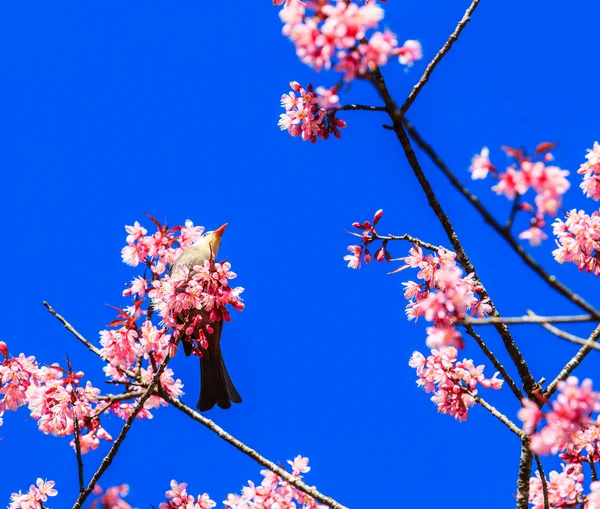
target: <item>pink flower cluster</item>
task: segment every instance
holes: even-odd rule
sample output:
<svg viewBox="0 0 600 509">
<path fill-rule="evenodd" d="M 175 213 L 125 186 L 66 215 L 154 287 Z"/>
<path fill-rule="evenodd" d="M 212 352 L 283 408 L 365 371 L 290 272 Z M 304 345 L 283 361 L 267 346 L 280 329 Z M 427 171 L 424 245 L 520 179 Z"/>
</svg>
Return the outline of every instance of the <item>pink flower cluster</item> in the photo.
<svg viewBox="0 0 600 509">
<path fill-rule="evenodd" d="M 548 501 L 549 507 L 554 508 L 572 507 L 577 503 L 582 503 L 581 496 L 583 489 L 582 483 L 584 479 L 582 472 L 582 466 L 578 464 L 563 465 L 563 472 L 551 471 L 548 480 L 546 480 Z M 544 493 L 542 480 L 538 471 L 535 477 L 530 478 L 529 502 L 533 505 L 532 509 L 544 509 Z M 585 508 L 590 509 L 590 505 Z"/>
<path fill-rule="evenodd" d="M 282 96 L 281 101 L 282 106 L 286 111 L 281 115 L 278 124 L 281 130 L 287 130 L 290 135 L 296 137 L 300 135 L 303 141 L 309 140 L 314 143 L 319 139 L 327 139 L 332 134 L 337 138 L 341 137 L 340 129 L 346 128 L 346 122 L 336 117 L 338 104 L 337 88 L 329 89 L 318 88 L 317 93 L 313 92 L 312 85 L 308 84 L 308 90 L 303 89 L 298 82 L 290 82 L 291 92 Z M 333 108 L 329 113 L 327 108 Z"/>
<path fill-rule="evenodd" d="M 126 483 L 122 485 L 111 487 L 104 492 L 102 488 L 98 485 L 95 486 L 93 493 L 97 497 L 91 504 L 89 509 L 132 509 L 132 506 L 121 498 L 128 495 L 129 491 L 129 487 Z"/>
<path fill-rule="evenodd" d="M 245 307 L 239 295 L 245 290 L 241 287 L 229 287 L 229 280 L 234 279 L 237 275 L 230 270 L 231 266 L 228 262 L 222 263 L 212 263 L 207 260 L 201 265 L 195 265 L 192 270 L 182 267 L 160 280 L 153 283 L 154 288 L 149 292 L 154 307 L 158 312 L 167 328 L 173 328 L 174 338 L 184 335 L 186 340 L 193 338 L 201 349 L 206 349 L 208 345 L 206 333 L 212 334 L 212 327 L 209 322 L 221 320 L 230 321 L 230 315 L 226 306 L 231 305 L 234 309 L 241 310 Z M 201 352 L 196 348 L 197 354 Z"/>
<path fill-rule="evenodd" d="M 600 411 L 600 393 L 592 391 L 592 381 L 588 379 L 584 380 L 580 386 L 576 377 L 572 376 L 558 384 L 558 393 L 552 404 L 552 410 L 544 414 L 535 403 L 527 399 L 522 400 L 523 408 L 519 411 L 518 416 L 524 423 L 524 431 L 528 434 L 532 434 L 530 444 L 531 450 L 538 454 L 555 454 L 560 450 L 565 448 L 573 439 L 573 435 L 581 443 L 582 439 L 595 438 L 595 432 L 590 433 L 588 437 L 582 437 L 579 433 L 583 427 L 587 427 L 594 424 L 591 418 L 591 413 Z M 547 423 L 538 432 L 534 432 L 543 417 Z"/>
<path fill-rule="evenodd" d="M 430 355 L 426 358 L 418 351 L 414 352 L 409 362 L 409 366 L 415 368 L 418 376 L 417 385 L 421 386 L 428 393 L 434 393 L 431 399 L 437 406 L 439 412 L 453 416 L 456 420 L 465 421 L 468 416 L 468 409 L 474 405 L 475 401 L 472 396 L 477 394 L 477 386 L 480 385 L 485 388 L 500 389 L 504 381 L 498 378 L 498 371 L 489 379 L 483 375 L 484 365 L 475 367 L 473 361 L 465 359 L 461 362 L 457 360 L 458 352 L 456 348 L 450 346 L 432 350 Z"/>
<path fill-rule="evenodd" d="M 508 147 L 503 147 L 504 151 L 517 162 L 507 167 L 505 172 L 499 172 L 492 164 L 489 159 L 489 151 L 487 147 L 483 148 L 480 154 L 474 156 L 469 169 L 473 179 L 484 179 L 490 174 L 499 182 L 491 188 L 498 194 L 502 194 L 511 200 L 515 200 L 517 196 L 524 196 L 529 190 L 533 190 L 536 194 L 534 199 L 535 207 L 525 201 L 520 204 L 520 210 L 532 212 L 530 227 L 519 235 L 519 238 L 527 240 L 533 245 L 539 245 L 541 241 L 547 238 L 547 234 L 542 230 L 546 224 L 545 215 L 556 216 L 562 202 L 562 197 L 571 186 L 566 178 L 570 173 L 555 166 L 547 166 L 546 163 L 553 160 L 553 155 L 548 151 L 554 148 L 555 144 L 544 142 L 537 146 L 533 157 L 528 157 L 523 150 L 519 150 Z"/>
<path fill-rule="evenodd" d="M 169 501 L 160 503 L 159 509 L 210 509 L 216 506 L 216 503 L 210 499 L 209 495 L 206 493 L 195 498 L 186 492 L 187 484 L 182 482 L 181 484 L 174 480 L 170 482 L 171 489 L 167 491 L 165 495 L 168 500 Z"/>
<path fill-rule="evenodd" d="M 229 494 L 223 503 L 229 508 L 236 509 L 268 508 L 273 509 L 296 509 L 300 507 L 304 509 L 326 509 L 327 506 L 319 504 L 309 496 L 300 491 L 269 470 L 262 470 L 263 479 L 260 486 L 256 486 L 253 482 L 249 481 L 248 487 L 244 487 L 241 495 Z M 292 475 L 299 478 L 303 477 L 299 474 L 309 472 L 308 459 L 298 455 L 293 461 L 287 461 L 292 467 Z"/>
<path fill-rule="evenodd" d="M 33 356 L 27 357 L 22 353 L 17 357 L 10 357 L 5 342 L 2 348 L 4 360 L 0 366 L 0 393 L 3 397 L 0 401 L 0 411 L 15 410 L 27 404 L 32 418 L 36 420 L 40 431 L 57 436 L 74 435 L 74 422 L 76 418 L 81 432 L 80 441 L 82 453 L 86 453 L 98 447 L 100 438 L 111 442 L 112 438 L 100 425 L 97 412 L 101 406 L 97 398 L 100 391 L 92 386 L 89 380 L 84 386 L 80 386 L 80 380 L 83 376 L 82 372 L 75 373 L 66 371 L 55 364 L 48 367 L 40 367 Z M 74 441 L 70 444 L 75 447 Z"/>
<path fill-rule="evenodd" d="M 309 2 L 303 2 L 299 0 L 287 0 L 279 16 L 284 24 L 283 34 L 295 44 L 297 55 L 301 61 L 318 71 L 332 68 L 343 73 L 345 82 L 365 75 L 373 67 L 385 65 L 390 57 L 397 56 L 400 63 L 409 66 L 423 57 L 419 41 L 409 40 L 400 48 L 395 34 L 388 30 L 375 32 L 367 39 L 367 31 L 376 29 L 384 16 L 384 10 L 373 1 L 368 2 L 361 6 L 352 1 L 338 0 L 334 3 L 327 0 L 316 0 Z M 284 1 L 278 1 L 275 5 L 281 5 Z"/>
<path fill-rule="evenodd" d="M 372 260 L 372 255 L 368 248 L 371 243 L 379 238 L 375 227 L 383 215 L 383 210 L 379 209 L 374 215 L 372 222 L 368 221 L 361 222 L 355 222 L 351 225 L 363 233 L 357 233 L 351 232 L 352 235 L 359 237 L 362 241 L 362 245 L 352 245 L 347 247 L 350 254 L 345 256 L 344 260 L 348 261 L 348 267 L 355 269 L 360 268 L 361 258 L 368 265 Z M 377 250 L 374 256 L 375 260 L 381 262 L 385 260 L 390 261 L 391 256 L 387 249 L 388 239 L 382 241 L 381 247 Z"/>
<path fill-rule="evenodd" d="M 125 226 L 128 235 L 126 239 L 127 244 L 121 251 L 123 262 L 135 268 L 140 262 L 150 268 L 155 278 L 163 274 L 167 266 L 174 262 L 182 250 L 190 246 L 201 237 L 204 227 L 195 227 L 190 220 L 186 220 L 184 227 L 176 226 L 171 228 L 158 222 L 154 217 L 148 216 L 157 227 L 157 232 L 149 236 L 147 230 L 136 221 L 133 226 Z M 133 280 L 132 289 L 123 293 L 125 295 L 133 294 L 135 286 L 135 294 L 141 289 L 142 282 Z"/>
<path fill-rule="evenodd" d="M 586 196 L 590 197 L 596 201 L 600 200 L 600 145 L 598 142 L 594 142 L 593 149 L 588 149 L 588 153 L 586 156 L 587 162 L 581 165 L 578 171 L 579 174 L 583 174 L 583 181 L 580 185 Z"/>
<path fill-rule="evenodd" d="M 394 272 L 410 268 L 419 269 L 417 276 L 423 283 L 410 281 L 403 283 L 405 290 L 404 295 L 409 302 L 405 310 L 409 319 L 417 319 L 421 316 L 435 325 L 428 328 L 426 344 L 430 348 L 452 345 L 464 349 L 464 342 L 461 335 L 456 329 L 456 324 L 470 314 L 482 317 L 491 311 L 487 298 L 480 302 L 475 294 L 480 288 L 472 273 L 463 278 L 461 269 L 456 265 L 454 253 L 439 246 L 437 253 L 424 255 L 422 248 L 415 245 L 410 249 L 409 256 L 400 259 L 406 263 Z"/>
<path fill-rule="evenodd" d="M 557 263 L 571 262 L 577 265 L 580 271 L 586 271 L 595 275 L 600 275 L 600 212 L 594 211 L 590 216 L 582 210 L 573 210 L 566 213 L 566 220 L 556 219 L 553 225 L 553 232 L 556 238 L 557 247 L 552 253 Z"/>
<path fill-rule="evenodd" d="M 35 485 L 31 485 L 28 492 L 24 494 L 20 491 L 11 495 L 10 502 L 8 509 L 42 509 L 43 503 L 47 501 L 49 497 L 57 496 L 57 490 L 53 488 L 56 482 L 52 481 L 44 481 L 40 478 L 38 478 Z"/>
</svg>

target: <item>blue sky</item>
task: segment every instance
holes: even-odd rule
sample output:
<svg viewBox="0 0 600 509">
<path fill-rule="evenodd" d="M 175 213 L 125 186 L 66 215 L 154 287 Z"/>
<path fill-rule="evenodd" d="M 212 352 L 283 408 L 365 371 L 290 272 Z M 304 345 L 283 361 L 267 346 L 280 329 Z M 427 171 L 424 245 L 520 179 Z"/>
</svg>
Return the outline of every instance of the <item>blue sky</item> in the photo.
<svg viewBox="0 0 600 509">
<path fill-rule="evenodd" d="M 4 2 L 0 7 L 0 61 L 3 68 L 0 167 L 4 176 L 0 204 L 4 223 L 4 291 L 0 297 L 5 318 L 2 336 L 14 353 L 22 351 L 48 364 L 66 357 L 102 387 L 101 365 L 40 305 L 46 299 L 84 335 L 94 341 L 114 314 L 106 304 L 123 305 L 122 288 L 138 273 L 120 262 L 126 224 L 144 220 L 145 211 L 176 225 L 188 218 L 210 229 L 229 222 L 220 253 L 229 259 L 245 292 L 246 310 L 225 327 L 223 347 L 229 369 L 245 403 L 206 415 L 275 462 L 308 455 L 313 468 L 305 480 L 353 509 L 418 501 L 432 507 L 505 507 L 513 504 L 519 453 L 518 440 L 480 407 L 463 424 L 441 414 L 418 387 L 407 362 L 414 349 L 424 351 L 424 326 L 405 321 L 401 282 L 409 275 L 386 276 L 387 265 L 348 270 L 342 258 L 351 239 L 343 230 L 383 208 L 382 232 L 410 233 L 435 244 L 448 244 L 392 133 L 382 130 L 383 113 L 348 112 L 342 139 L 306 144 L 278 130 L 279 99 L 291 80 L 329 85 L 338 80 L 336 74 L 316 73 L 299 63 L 270 2 L 140 2 Z M 534 147 L 540 141 L 557 141 L 556 164 L 574 172 L 598 135 L 595 21 L 600 14 L 597 2 L 517 1 L 483 2 L 455 47 L 438 68 L 409 113 L 410 120 L 465 183 L 471 156 L 486 144 L 499 167 L 506 161 L 499 145 Z M 218 502 L 250 480 L 260 481 L 259 466 L 216 436 L 171 409 L 163 409 L 149 422 L 138 422 L 100 485 L 131 484 L 130 503 L 140 508 L 161 502 L 172 478 L 187 482 L 192 493 L 207 492 Z M 521 264 L 501 239 L 493 235 L 425 157 L 422 164 L 500 313 L 513 316 L 532 308 L 539 314 L 576 312 Z M 5 414 L 0 443 L 0 501 L 42 477 L 56 480 L 59 494 L 51 507 L 71 507 L 77 488 L 75 457 L 66 440 L 40 434 L 25 410 Z M 427 62 L 442 45 L 467 7 L 467 2 L 389 0 L 384 21 L 401 39 L 420 39 Z M 536 378 L 551 378 L 577 349 L 534 327 L 518 326 L 512 330 Z M 551 259 L 552 241 L 532 251 L 542 264 L 594 303 L 594 280 L 571 265 L 560 267 Z M 382 70 L 395 99 L 401 102 L 426 67 L 423 61 L 407 73 L 394 62 Z M 198 394 L 198 363 L 179 356 L 172 365 L 185 384 L 184 400 L 193 406 Z M 489 182 L 467 183 L 502 221 L 510 205 L 489 191 Z M 367 84 L 356 83 L 341 102 L 381 105 Z M 491 403 L 515 420 L 517 407 L 508 389 L 488 395 Z M 580 194 L 575 175 L 564 208 L 595 206 Z M 88 479 L 108 447 L 85 457 Z M 500 341 L 491 328 L 483 335 L 504 362 Z M 596 376 L 592 356 L 579 370 L 580 376 Z M 464 355 L 490 365 L 472 343 Z M 116 434 L 120 421 L 113 417 L 105 425 Z M 393 245 L 392 255 L 402 256 L 408 246 Z M 584 335 L 589 325 L 570 329 Z M 547 471 L 559 464 L 548 459 Z"/>
</svg>

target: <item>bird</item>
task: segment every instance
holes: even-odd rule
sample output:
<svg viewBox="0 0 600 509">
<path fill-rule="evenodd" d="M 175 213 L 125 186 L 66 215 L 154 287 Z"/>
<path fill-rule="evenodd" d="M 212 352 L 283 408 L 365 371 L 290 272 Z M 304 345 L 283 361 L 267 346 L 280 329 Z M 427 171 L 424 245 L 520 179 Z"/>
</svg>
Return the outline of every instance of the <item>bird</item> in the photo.
<svg viewBox="0 0 600 509">
<path fill-rule="evenodd" d="M 223 319 L 211 322 L 207 312 L 202 309 L 193 311 L 200 314 L 204 322 L 212 325 L 212 334 L 205 330 L 206 339 L 208 343 L 208 348 L 202 350 L 202 355 L 200 359 L 200 393 L 196 408 L 201 412 L 209 411 L 216 405 L 223 409 L 231 408 L 231 403 L 241 403 L 242 399 L 232 382 L 225 365 L 221 350 L 220 343 L 223 325 Z M 179 267 L 185 267 L 191 270 L 194 265 L 201 265 L 207 260 L 214 260 L 218 252 L 224 230 L 227 226 L 226 222 L 219 228 L 213 231 L 207 231 L 194 244 L 182 251 L 171 267 L 170 274 Z M 192 352 L 192 342 L 183 340 L 184 355 L 189 356 Z"/>
</svg>

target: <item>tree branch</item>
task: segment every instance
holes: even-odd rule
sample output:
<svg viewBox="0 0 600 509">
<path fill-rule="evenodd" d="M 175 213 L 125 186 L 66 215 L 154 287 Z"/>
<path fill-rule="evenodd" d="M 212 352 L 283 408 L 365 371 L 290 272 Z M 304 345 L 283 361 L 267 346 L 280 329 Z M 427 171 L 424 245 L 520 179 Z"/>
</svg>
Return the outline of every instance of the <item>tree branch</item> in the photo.
<svg viewBox="0 0 600 509">
<path fill-rule="evenodd" d="M 556 327 L 548 323 L 541 323 L 542 327 L 558 337 L 574 343 L 576 344 L 583 345 L 587 344 L 588 339 L 574 335 Z M 593 343 L 589 345 L 595 350 L 600 351 L 600 345 L 597 343 Z M 538 316 L 532 311 L 528 309 L 528 315 L 533 316 Z"/>
<path fill-rule="evenodd" d="M 75 414 L 73 421 L 74 427 L 74 435 L 75 447 L 78 469 L 79 490 L 80 494 L 85 491 L 84 472 L 84 467 L 82 458 L 80 438 L 80 430 L 77 416 Z"/>
<path fill-rule="evenodd" d="M 485 325 L 501 323 L 508 324 L 537 324 L 560 323 L 575 323 L 595 321 L 598 320 L 590 315 L 555 316 L 549 316 L 527 315 L 528 316 L 514 317 L 498 317 L 476 318 L 468 317 L 463 320 L 463 323 L 469 325 Z"/>
<path fill-rule="evenodd" d="M 348 104 L 350 105 L 345 105 L 335 109 L 341 111 L 364 111 L 383 112 L 387 111 L 385 106 L 371 106 L 355 104 Z"/>
<path fill-rule="evenodd" d="M 465 325 L 466 332 L 475 340 L 486 356 L 487 356 L 506 382 L 520 403 L 524 397 L 517 385 L 507 372 L 504 367 L 479 335 L 474 330 L 470 325 Z"/>
<path fill-rule="evenodd" d="M 425 142 L 421 136 L 405 117 L 402 122 L 418 146 L 429 156 L 432 161 L 450 181 L 453 186 L 460 192 L 479 213 L 487 224 L 491 226 L 493 230 L 497 232 L 533 271 L 552 288 L 578 306 L 600 320 L 600 312 L 585 300 L 562 283 L 553 275 L 549 274 L 538 264 L 506 229 L 497 221 L 481 203 L 478 198 L 467 190 L 429 144 Z"/>
<path fill-rule="evenodd" d="M 469 390 L 467 388 L 463 387 L 466 391 L 476 402 L 482 406 L 498 419 L 504 424 L 515 434 L 522 440 L 526 438 L 526 436 L 522 430 L 514 423 L 504 415 L 478 395 L 474 394 Z"/>
<path fill-rule="evenodd" d="M 528 509 L 529 505 L 528 499 L 529 499 L 530 478 L 531 474 L 532 458 L 532 453 L 529 448 L 529 444 L 528 440 L 523 440 L 521 446 L 521 452 L 517 484 L 517 492 L 516 496 L 517 504 L 517 509 Z"/>
<path fill-rule="evenodd" d="M 160 391 L 160 395 L 163 399 L 194 420 L 218 435 L 221 438 L 269 470 L 273 472 L 304 493 L 310 496 L 319 502 L 328 506 L 332 509 L 349 509 L 332 498 L 322 494 L 313 487 L 308 486 L 300 479 L 295 477 L 237 439 L 218 426 L 211 420 L 206 418 L 183 403 L 167 394 L 163 391 Z"/>
<path fill-rule="evenodd" d="M 557 389 L 558 382 L 565 380 L 585 358 L 593 348 L 592 345 L 596 343 L 600 337 L 600 326 L 599 324 L 591 334 L 586 343 L 565 366 L 553 381 L 549 385 L 544 392 L 545 397 L 549 399 Z"/>
<path fill-rule="evenodd" d="M 458 24 L 443 46 L 427 66 L 419 81 L 414 87 L 400 109 L 400 116 L 403 116 L 408 110 L 418 95 L 429 79 L 435 68 L 446 54 L 448 53 L 455 42 L 457 41 L 460 34 L 470 20 L 470 18 L 478 5 L 480 0 L 473 0 L 471 4 Z"/>
<path fill-rule="evenodd" d="M 544 504 L 544 509 L 549 509 L 548 491 L 547 482 L 541 461 L 539 455 L 535 454 L 534 456 L 540 475 L 542 485 Z"/>
</svg>

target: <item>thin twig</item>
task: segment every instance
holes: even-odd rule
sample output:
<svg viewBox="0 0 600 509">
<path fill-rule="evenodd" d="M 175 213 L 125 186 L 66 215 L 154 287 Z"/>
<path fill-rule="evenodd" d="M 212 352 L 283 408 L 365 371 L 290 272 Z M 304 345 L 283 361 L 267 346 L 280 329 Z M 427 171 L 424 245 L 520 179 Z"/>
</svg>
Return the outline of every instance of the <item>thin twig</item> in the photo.
<svg viewBox="0 0 600 509">
<path fill-rule="evenodd" d="M 467 389 L 465 389 L 468 394 L 479 404 L 487 410 L 504 424 L 515 434 L 522 440 L 526 437 L 523 431 L 514 423 L 503 414 L 494 407 L 488 403 L 480 396 L 473 393 Z"/>
<path fill-rule="evenodd" d="M 74 437 L 76 454 L 78 469 L 79 490 L 80 494 L 84 492 L 85 488 L 84 475 L 84 467 L 82 457 L 80 438 L 80 430 L 77 416 L 75 415 L 73 420 L 74 428 Z"/>
<path fill-rule="evenodd" d="M 507 222 L 504 227 L 505 231 L 510 234 L 510 231 L 514 222 L 517 213 L 520 207 L 520 199 L 521 195 L 517 193 L 514 199 L 508 221 Z"/>
<path fill-rule="evenodd" d="M 549 509 L 548 491 L 547 482 L 540 457 L 536 453 L 534 456 L 537 465 L 541 480 L 542 486 L 544 505 L 544 509 Z"/>
<path fill-rule="evenodd" d="M 585 311 L 600 319 L 600 312 L 584 299 L 558 280 L 554 275 L 548 274 L 544 268 L 534 260 L 509 232 L 501 225 L 481 203 L 477 197 L 468 191 L 433 149 L 420 135 L 405 117 L 403 123 L 410 135 L 421 149 L 429 156 L 432 161 L 450 181 L 453 186 L 460 192 L 479 213 L 487 224 L 491 226 L 493 230 L 497 232 L 533 271 L 552 288 Z"/>
<path fill-rule="evenodd" d="M 383 112 L 387 111 L 385 106 L 371 106 L 355 104 L 351 104 L 347 105 L 344 105 L 336 110 L 349 111 L 364 111 Z"/>
<path fill-rule="evenodd" d="M 419 239 L 408 234 L 404 234 L 399 236 L 389 234 L 385 236 L 377 234 L 373 234 L 372 237 L 375 240 L 400 241 L 407 241 L 413 244 L 415 244 L 425 249 L 430 250 L 436 252 L 439 250 L 439 246 L 436 246 L 430 243 L 425 242 Z"/>
<path fill-rule="evenodd" d="M 542 323 L 542 327 L 550 332 L 560 338 L 576 344 L 583 345 L 587 344 L 587 339 L 567 332 L 552 325 L 548 323 Z M 597 343 L 593 343 L 590 345 L 594 350 L 600 351 L 600 345 Z M 529 309 L 527 313 L 531 316 L 539 316 Z"/>
<path fill-rule="evenodd" d="M 51 305 L 47 301 L 43 301 L 43 305 L 47 308 L 49 312 L 59 320 L 64 326 L 68 330 L 93 353 L 98 356 L 102 358 L 100 350 L 96 347 L 77 331 L 68 323 L 64 317 L 57 313 Z"/>
<path fill-rule="evenodd" d="M 532 461 L 532 453 L 529 448 L 529 440 L 523 440 L 521 446 L 521 452 L 517 484 L 517 491 L 516 495 L 517 505 L 517 509 L 528 509 L 529 505 L 528 499 L 529 499 L 530 480 Z"/>
<path fill-rule="evenodd" d="M 472 15 L 479 3 L 479 0 L 473 0 L 471 4 L 458 24 L 443 46 L 427 66 L 418 83 L 413 88 L 409 95 L 400 109 L 400 115 L 403 116 L 410 107 L 422 89 L 429 79 L 434 69 L 442 59 L 446 53 L 448 53 L 452 46 L 457 40 L 460 34 L 470 20 L 471 15 Z"/>
<path fill-rule="evenodd" d="M 101 351 L 90 342 L 73 327 L 64 317 L 57 313 L 53 307 L 46 301 L 43 301 L 43 304 L 51 314 L 57 318 L 69 332 L 70 332 L 81 342 L 93 353 L 102 359 L 105 360 L 102 356 Z M 126 375 L 131 378 L 135 378 L 135 374 L 129 370 L 119 367 L 118 369 Z"/>
<path fill-rule="evenodd" d="M 555 316 L 549 316 L 527 315 L 529 316 L 513 317 L 498 317 L 476 318 L 468 317 L 463 320 L 463 323 L 470 325 L 485 325 L 501 323 L 508 324 L 534 324 L 557 323 L 575 323 L 597 321 L 597 319 L 590 315 Z"/>
<path fill-rule="evenodd" d="M 595 468 L 593 456 L 588 456 L 588 461 L 590 465 L 591 471 L 591 476 L 593 481 L 598 481 L 597 473 Z"/>
<path fill-rule="evenodd" d="M 591 345 L 596 343 L 600 337 L 600 326 L 599 324 L 591 334 L 586 343 L 565 366 L 553 381 L 549 384 L 544 393 L 545 397 L 549 399 L 557 389 L 558 383 L 566 379 L 573 371 L 582 362 L 592 349 Z"/>
<path fill-rule="evenodd" d="M 228 433 L 209 419 L 206 418 L 183 403 L 167 394 L 165 391 L 160 391 L 161 397 L 176 408 L 184 413 L 197 422 L 203 425 L 216 434 L 221 438 L 260 464 L 276 474 L 295 487 L 304 493 L 310 496 L 319 502 L 328 506 L 333 509 L 348 509 L 332 498 L 322 494 L 313 487 L 308 486 L 300 479 L 295 477 L 237 439 Z"/>
<path fill-rule="evenodd" d="M 466 332 L 475 340 L 486 356 L 487 356 L 506 382 L 520 403 L 524 396 L 512 378 L 507 372 L 504 367 L 493 353 L 488 347 L 479 334 L 476 333 L 471 326 L 465 325 Z"/>
<path fill-rule="evenodd" d="M 110 465 L 118 452 L 120 445 L 124 440 L 138 414 L 143 408 L 146 401 L 154 394 L 154 390 L 158 383 L 160 378 L 170 359 L 168 354 L 161 364 L 158 370 L 155 374 L 145 393 L 143 394 L 130 415 L 127 419 L 120 433 L 107 454 L 103 459 L 98 469 L 93 476 L 84 492 L 79 495 L 72 509 L 80 509 L 85 501 L 92 492 L 98 481 Z"/>
</svg>

